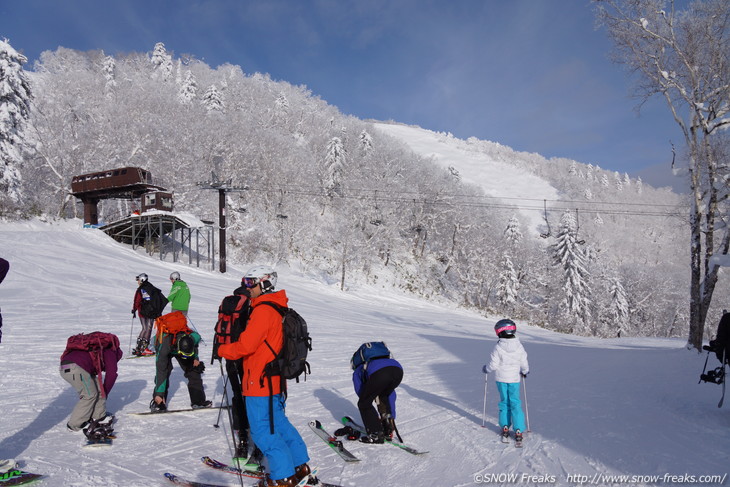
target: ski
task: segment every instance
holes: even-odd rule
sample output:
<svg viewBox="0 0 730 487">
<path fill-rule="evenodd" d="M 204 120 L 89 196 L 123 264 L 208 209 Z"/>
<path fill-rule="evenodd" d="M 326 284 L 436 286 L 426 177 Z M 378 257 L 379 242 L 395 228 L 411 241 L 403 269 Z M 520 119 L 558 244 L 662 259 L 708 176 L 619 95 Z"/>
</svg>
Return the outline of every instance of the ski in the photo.
<svg viewBox="0 0 730 487">
<path fill-rule="evenodd" d="M 247 464 L 243 469 L 230 465 L 225 464 L 210 457 L 206 456 L 201 458 L 201 461 L 207 466 L 220 471 L 241 476 L 261 479 L 264 478 L 265 474 L 262 470 L 261 466 L 257 464 Z M 247 465 L 256 466 L 257 470 L 249 469 Z"/>
<path fill-rule="evenodd" d="M 420 455 L 428 453 L 428 451 L 421 451 L 409 446 L 394 440 L 390 439 L 386 439 L 385 442 L 401 449 L 415 455 Z M 349 416 L 344 416 L 340 421 L 346 426 L 350 426 L 357 430 L 362 434 L 366 434 L 365 428 L 356 422 Z"/>
<path fill-rule="evenodd" d="M 185 487 L 230 487 L 223 484 L 214 484 L 189 480 L 183 478 L 171 473 L 165 473 L 164 476 L 173 483 Z M 316 468 L 312 470 L 312 476 L 307 479 L 303 479 L 297 486 L 310 486 L 308 485 L 319 487 L 343 487 L 339 485 L 322 482 L 314 476 L 317 472 Z"/>
<path fill-rule="evenodd" d="M 0 474 L 0 486 L 11 486 L 24 485 L 35 481 L 41 479 L 43 475 L 34 473 L 26 472 L 22 470 L 18 469 L 16 464 L 16 468 Z"/>
<path fill-rule="evenodd" d="M 340 455 L 341 458 L 347 462 L 356 462 L 360 460 L 346 449 L 344 447 L 341 441 L 324 430 L 321 424 L 318 420 L 314 420 L 309 423 L 310 428 L 326 443 L 336 452 Z"/>
<path fill-rule="evenodd" d="M 201 411 L 212 410 L 216 410 L 221 407 L 225 409 L 230 407 L 226 405 L 221 406 L 216 406 L 197 408 L 188 408 L 174 409 L 170 409 L 163 411 L 156 411 L 132 412 L 127 414 L 139 416 L 156 415 L 162 415 L 174 413 L 189 412 Z"/>
<path fill-rule="evenodd" d="M 177 485 L 185 487 L 229 487 L 221 484 L 213 484 L 194 481 L 188 480 L 171 473 L 165 473 L 164 475 L 168 480 Z"/>
<path fill-rule="evenodd" d="M 113 438 L 102 438 L 104 439 L 92 440 L 87 440 L 83 447 L 86 448 L 91 448 L 108 447 L 112 446 L 113 442 Z"/>
</svg>

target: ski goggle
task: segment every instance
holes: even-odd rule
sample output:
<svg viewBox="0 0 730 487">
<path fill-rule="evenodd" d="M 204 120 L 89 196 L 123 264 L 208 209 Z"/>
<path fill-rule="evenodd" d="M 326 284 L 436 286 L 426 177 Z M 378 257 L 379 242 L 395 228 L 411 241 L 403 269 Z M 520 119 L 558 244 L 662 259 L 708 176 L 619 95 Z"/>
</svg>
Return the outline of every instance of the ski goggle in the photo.
<svg viewBox="0 0 730 487">
<path fill-rule="evenodd" d="M 259 283 L 259 279 L 254 277 L 244 277 L 242 280 L 242 285 L 243 283 L 244 287 L 249 288 L 249 289 L 254 287 Z"/>
</svg>

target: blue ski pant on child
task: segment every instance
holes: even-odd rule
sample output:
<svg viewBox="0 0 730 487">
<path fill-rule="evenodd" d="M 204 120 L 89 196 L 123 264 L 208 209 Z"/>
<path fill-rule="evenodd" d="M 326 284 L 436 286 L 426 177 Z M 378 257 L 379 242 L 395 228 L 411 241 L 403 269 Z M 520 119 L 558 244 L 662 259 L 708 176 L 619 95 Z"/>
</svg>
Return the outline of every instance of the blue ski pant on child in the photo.
<svg viewBox="0 0 730 487">
<path fill-rule="evenodd" d="M 524 413 L 521 406 L 520 393 L 520 382 L 513 383 L 495 382 L 500 395 L 499 410 L 499 424 L 501 428 L 512 426 L 515 431 L 519 430 L 523 432 L 526 430 Z"/>
<path fill-rule="evenodd" d="M 268 461 L 271 479 L 277 480 L 293 476 L 295 472 L 295 468 L 309 461 L 306 445 L 297 430 L 291 424 L 285 414 L 285 400 L 282 394 L 273 395 L 273 410 L 274 434 L 271 433 L 269 418 L 269 396 L 260 397 L 250 396 L 245 397 L 247 414 L 250 426 L 251 436 L 255 444 L 266 457 Z"/>
</svg>

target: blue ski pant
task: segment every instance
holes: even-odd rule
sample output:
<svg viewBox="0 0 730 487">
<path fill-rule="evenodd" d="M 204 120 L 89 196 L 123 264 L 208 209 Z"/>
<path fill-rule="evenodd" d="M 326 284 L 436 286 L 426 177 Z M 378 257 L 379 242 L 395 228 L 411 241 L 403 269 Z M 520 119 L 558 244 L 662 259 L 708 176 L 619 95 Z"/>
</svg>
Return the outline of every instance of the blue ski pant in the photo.
<svg viewBox="0 0 730 487">
<path fill-rule="evenodd" d="M 296 467 L 308 462 L 309 458 L 306 445 L 296 428 L 291 424 L 285 414 L 285 400 L 282 394 L 273 395 L 273 411 L 274 433 L 271 434 L 269 416 L 269 397 L 246 396 L 246 410 L 250 426 L 251 436 L 255 444 L 265 456 L 268 462 L 271 479 L 277 480 L 293 476 Z"/>
<path fill-rule="evenodd" d="M 508 427 L 512 426 L 515 431 L 519 430 L 523 433 L 526 429 L 525 418 L 521 405 L 520 392 L 520 382 L 512 383 L 496 382 L 500 397 L 499 408 L 499 422 L 500 428 Z"/>
</svg>

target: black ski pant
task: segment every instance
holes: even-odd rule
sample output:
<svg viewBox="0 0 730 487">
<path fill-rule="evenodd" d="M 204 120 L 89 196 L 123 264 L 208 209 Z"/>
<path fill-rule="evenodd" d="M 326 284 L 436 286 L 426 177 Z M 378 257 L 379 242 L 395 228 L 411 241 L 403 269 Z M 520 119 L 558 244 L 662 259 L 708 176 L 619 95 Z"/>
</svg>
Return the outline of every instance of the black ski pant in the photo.
<svg viewBox="0 0 730 487">
<path fill-rule="evenodd" d="M 173 369 L 172 358 L 175 358 L 183 371 L 186 379 L 191 405 L 202 405 L 206 400 L 201 373 L 193 367 L 194 358 L 183 357 L 175 355 L 173 351 L 172 335 L 165 335 L 157 348 L 155 386 L 153 397 L 161 397 L 167 404 L 167 395 L 169 387 L 169 379 Z"/>
<path fill-rule="evenodd" d="M 380 415 L 373 405 L 374 401 L 377 399 L 386 412 L 392 415 L 394 411 L 390 411 L 389 401 L 389 397 L 402 381 L 403 375 L 403 369 L 396 366 L 389 366 L 378 370 L 368 377 L 360 391 L 358 406 L 364 425 L 368 434 L 383 434 L 383 425 L 380 419 Z"/>
<path fill-rule="evenodd" d="M 245 401 L 242 395 L 242 388 L 241 384 L 243 376 L 243 359 L 233 360 L 226 359 L 226 370 L 232 391 L 231 401 L 232 403 L 233 429 L 239 432 L 240 437 L 246 434 L 250 428 L 246 411 Z"/>
</svg>

